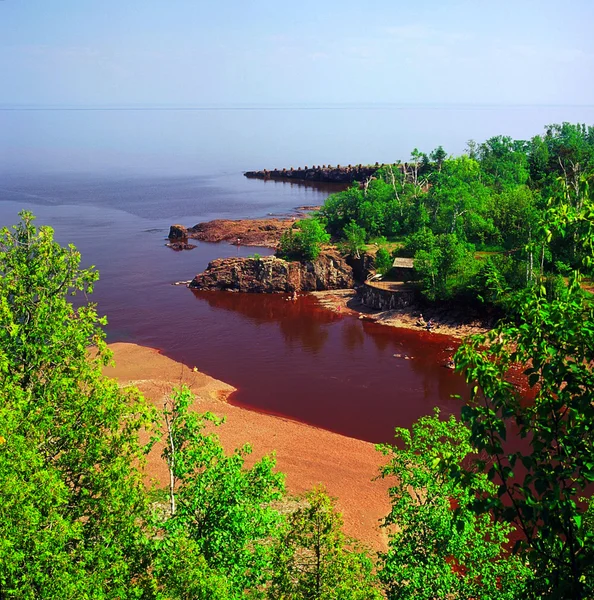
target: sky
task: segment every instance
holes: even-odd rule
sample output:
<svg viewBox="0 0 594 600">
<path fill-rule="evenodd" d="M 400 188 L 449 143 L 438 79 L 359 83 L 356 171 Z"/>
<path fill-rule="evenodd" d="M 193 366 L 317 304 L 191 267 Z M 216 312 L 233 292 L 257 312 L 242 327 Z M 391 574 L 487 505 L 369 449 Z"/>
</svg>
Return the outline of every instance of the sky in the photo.
<svg viewBox="0 0 594 600">
<path fill-rule="evenodd" d="M 501 0 L 405 0 L 302 0 L 298 2 L 249 0 L 0 0 L 0 107 L 26 106 L 59 107 L 162 106 L 273 106 L 395 103 L 400 104 L 533 104 L 594 105 L 594 0 Z"/>
</svg>

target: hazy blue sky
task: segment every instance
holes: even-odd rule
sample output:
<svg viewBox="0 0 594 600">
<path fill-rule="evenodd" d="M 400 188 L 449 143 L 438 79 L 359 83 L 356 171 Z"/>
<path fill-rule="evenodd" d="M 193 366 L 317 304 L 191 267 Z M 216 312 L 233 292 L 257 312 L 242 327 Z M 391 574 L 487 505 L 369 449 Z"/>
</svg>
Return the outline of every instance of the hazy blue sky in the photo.
<svg viewBox="0 0 594 600">
<path fill-rule="evenodd" d="M 500 0 L 426 0 L 418 2 L 394 0 L 302 0 L 298 2 L 258 0 L 0 0 L 0 105 L 74 105 L 155 104 L 166 105 L 309 104 L 366 102 L 594 104 L 594 0 Z"/>
</svg>

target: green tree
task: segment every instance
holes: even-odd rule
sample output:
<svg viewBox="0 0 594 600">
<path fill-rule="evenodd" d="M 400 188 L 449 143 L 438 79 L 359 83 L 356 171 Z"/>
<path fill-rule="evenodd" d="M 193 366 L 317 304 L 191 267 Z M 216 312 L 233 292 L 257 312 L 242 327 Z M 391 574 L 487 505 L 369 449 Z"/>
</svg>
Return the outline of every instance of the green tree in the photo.
<svg viewBox="0 0 594 600">
<path fill-rule="evenodd" d="M 330 195 L 325 202 L 320 211 L 321 216 L 325 220 L 328 232 L 335 236 L 341 236 L 345 226 L 350 222 L 358 220 L 359 212 L 359 207 L 364 198 L 363 192 L 356 182 L 354 185 L 345 191 Z"/>
<path fill-rule="evenodd" d="M 384 247 L 380 247 L 377 252 L 375 258 L 375 263 L 376 271 L 382 275 L 384 275 L 389 272 L 392 268 L 393 260 L 391 255 Z"/>
<path fill-rule="evenodd" d="M 389 529 L 389 550 L 381 556 L 380 578 L 385 585 L 388 599 L 428 599 L 440 598 L 465 599 L 504 599 L 515 600 L 522 597 L 524 585 L 530 574 L 519 559 L 508 555 L 504 548 L 512 527 L 498 523 L 488 514 L 477 515 L 472 509 L 476 494 L 493 494 L 497 488 L 483 474 L 475 473 L 472 489 L 450 475 L 450 470 L 465 461 L 474 451 L 470 441 L 470 431 L 452 416 L 446 421 L 439 420 L 437 408 L 434 416 L 422 418 L 413 425 L 411 430 L 396 428 L 396 437 L 400 442 L 397 446 L 383 445 L 378 447 L 390 460 L 381 470 L 381 475 L 393 479 L 394 485 L 389 489 L 393 508 L 382 524 Z"/>
<path fill-rule="evenodd" d="M 441 234 L 436 236 L 428 229 L 424 229 L 409 238 L 405 245 L 406 251 L 410 253 L 414 250 L 414 268 L 420 279 L 424 295 L 431 300 L 448 298 L 460 293 L 469 285 L 476 271 L 476 262 L 473 257 L 473 246 L 460 241 L 455 234 Z"/>
<path fill-rule="evenodd" d="M 499 190 L 509 186 L 523 185 L 527 182 L 529 175 L 529 163 L 527 154 L 528 144 L 518 141 L 506 136 L 494 136 L 479 146 L 479 160 L 482 170 L 490 184 Z"/>
<path fill-rule="evenodd" d="M 491 192 L 482 180 L 480 164 L 464 155 L 460 157 L 443 160 L 441 171 L 434 173 L 431 178 L 431 186 L 427 195 L 427 208 L 431 217 L 430 225 L 435 233 L 456 233 L 460 239 L 466 239 L 472 241 L 481 241 L 493 235 L 494 229 L 488 211 L 488 202 Z"/>
<path fill-rule="evenodd" d="M 255 592 L 266 583 L 273 542 L 284 519 L 271 503 L 282 498 L 284 493 L 283 475 L 273 472 L 275 464 L 274 457 L 265 457 L 248 469 L 244 468 L 245 458 L 252 450 L 247 445 L 229 455 L 225 453 L 216 433 L 206 431 L 207 425 L 217 425 L 222 422 L 211 414 L 198 414 L 189 410 L 194 399 L 190 391 L 184 388 L 174 392 L 165 409 L 167 428 L 165 437 L 166 443 L 163 455 L 169 467 L 171 479 L 170 492 L 170 515 L 162 526 L 165 535 L 159 544 L 160 553 L 179 545 L 180 539 L 186 547 L 193 548 L 194 556 L 206 562 L 208 578 L 204 580 L 204 590 L 219 589 L 224 581 L 227 599 L 243 597 L 245 591 Z M 164 557 L 159 560 L 160 570 L 159 575 L 167 581 L 180 576 Z M 186 575 L 183 581 L 192 579 Z"/>
<path fill-rule="evenodd" d="M 590 494 L 594 480 L 594 307 L 591 295 L 581 290 L 581 275 L 576 270 L 565 287 L 551 297 L 541 282 L 512 296 L 507 305 L 513 316 L 511 323 L 502 323 L 486 336 L 474 337 L 459 349 L 456 360 L 472 384 L 470 401 L 461 414 L 471 429 L 471 444 L 487 455 L 488 476 L 499 487 L 496 495 L 477 499 L 476 510 L 490 511 L 514 525 L 521 536 L 516 549 L 524 555 L 537 575 L 531 587 L 531 598 L 590 598 L 594 593 L 594 533 L 591 520 L 591 500 L 579 501 Z M 585 199 L 580 212 L 565 204 L 547 213 L 548 240 L 572 230 L 576 224 L 583 225 L 581 241 L 587 265 L 594 254 L 594 203 Z M 523 373 L 531 389 L 530 400 L 524 400 L 512 382 L 511 374 L 518 365 L 523 365 Z M 509 441 L 517 436 L 523 439 L 522 444 Z"/>
<path fill-rule="evenodd" d="M 365 248 L 365 243 L 367 236 L 367 232 L 353 221 L 346 225 L 343 232 L 345 239 L 345 243 L 344 243 L 346 251 L 350 253 L 355 258 L 360 258 L 360 254 Z"/>
<path fill-rule="evenodd" d="M 325 230 L 324 226 L 317 218 L 310 218 L 296 222 L 294 227 L 286 231 L 281 237 L 277 251 L 278 256 L 289 259 L 304 260 L 313 260 L 317 259 L 321 251 L 322 245 L 327 244 L 330 240 L 330 236 Z"/>
<path fill-rule="evenodd" d="M 366 552 L 342 533 L 342 517 L 336 510 L 332 499 L 319 487 L 304 496 L 299 508 L 289 515 L 287 523 L 279 540 L 273 565 L 272 582 L 268 597 L 286 600 L 379 600 L 382 596 L 373 569 L 373 562 Z"/>
<path fill-rule="evenodd" d="M 152 414 L 135 391 L 121 391 L 116 383 L 102 376 L 101 368 L 110 358 L 94 305 L 75 307 L 67 300 L 70 294 L 91 292 L 98 273 L 79 269 L 80 256 L 73 247 L 61 248 L 54 240 L 51 228 L 34 228 L 32 214 L 23 211 L 20 225 L 0 231 L 0 466 L 0 540 L 0 598 L 137 598 L 142 590 L 140 580 L 147 567 L 146 497 L 139 470 L 146 449 L 138 442 L 138 429 L 152 425 Z M 88 346 L 95 346 L 94 356 L 89 356 Z"/>
<path fill-rule="evenodd" d="M 438 171 L 441 171 L 444 162 L 447 157 L 447 153 L 446 152 L 441 145 L 433 151 L 429 155 L 432 161 L 434 161 L 436 167 Z"/>
</svg>

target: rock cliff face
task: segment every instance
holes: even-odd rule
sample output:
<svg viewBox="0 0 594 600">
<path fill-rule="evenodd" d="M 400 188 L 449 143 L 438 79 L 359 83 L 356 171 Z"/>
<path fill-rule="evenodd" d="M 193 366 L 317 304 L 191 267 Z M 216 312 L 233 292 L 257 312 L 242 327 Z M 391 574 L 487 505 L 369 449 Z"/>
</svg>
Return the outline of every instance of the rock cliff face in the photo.
<svg viewBox="0 0 594 600">
<path fill-rule="evenodd" d="M 223 290 L 253 293 L 273 293 L 282 292 L 286 293 L 350 288 L 354 285 L 352 269 L 336 251 L 328 251 L 312 262 L 288 262 L 273 256 L 258 258 L 237 258 L 219 259 L 212 261 L 204 272 L 197 275 L 190 284 L 191 288 L 205 290 Z"/>
</svg>

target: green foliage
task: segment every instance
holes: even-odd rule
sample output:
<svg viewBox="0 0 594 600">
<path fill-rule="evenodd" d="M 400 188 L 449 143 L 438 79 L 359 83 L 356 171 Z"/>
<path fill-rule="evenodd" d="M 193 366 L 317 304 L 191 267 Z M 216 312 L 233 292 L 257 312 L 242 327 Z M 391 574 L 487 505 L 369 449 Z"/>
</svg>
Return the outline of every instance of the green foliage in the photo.
<svg viewBox="0 0 594 600">
<path fill-rule="evenodd" d="M 0 233 L 0 468 L 0 494 L 3 500 L 0 515 L 0 596 L 4 598 L 137 598 L 140 592 L 139 579 L 146 567 L 146 499 L 139 469 L 146 449 L 138 441 L 137 432 L 152 423 L 151 413 L 136 392 L 122 392 L 116 383 L 103 377 L 100 370 L 109 357 L 99 325 L 103 323 L 92 305 L 75 308 L 67 300 L 68 294 L 91 291 L 97 272 L 79 269 L 80 256 L 73 247 L 63 248 L 54 242 L 51 228 L 34 228 L 32 214 L 23 211 L 21 224 Z M 87 350 L 92 343 L 96 349 L 92 359 Z"/>
<path fill-rule="evenodd" d="M 382 275 L 384 275 L 389 272 L 392 268 L 393 260 L 391 255 L 384 247 L 380 247 L 377 252 L 375 258 L 375 265 L 376 271 Z"/>
<path fill-rule="evenodd" d="M 425 296 L 431 300 L 438 298 L 449 298 L 463 292 L 470 283 L 477 269 L 477 265 L 473 256 L 474 250 L 473 246 L 459 240 L 456 234 L 441 234 L 435 235 L 428 229 L 422 229 L 405 241 L 405 251 L 409 253 L 414 252 L 414 268 L 419 278 Z"/>
<path fill-rule="evenodd" d="M 327 244 L 330 240 L 330 236 L 326 232 L 322 223 L 317 218 L 309 218 L 297 222 L 294 227 L 286 231 L 282 236 L 277 251 L 277 255 L 282 258 L 298 260 L 314 260 L 319 256 L 322 245 Z"/>
<path fill-rule="evenodd" d="M 380 578 L 385 585 L 388 599 L 426 599 L 442 598 L 505 599 L 514 600 L 521 597 L 529 573 L 520 560 L 507 554 L 503 547 L 511 528 L 496 522 L 487 514 L 476 515 L 472 508 L 476 495 L 493 494 L 497 488 L 483 474 L 475 474 L 474 487 L 470 489 L 450 474 L 473 453 L 469 430 L 452 416 L 446 421 L 440 421 L 437 408 L 434 416 L 422 418 L 414 424 L 411 430 L 396 428 L 396 437 L 400 439 L 398 446 L 383 445 L 378 447 L 390 460 L 381 470 L 382 476 L 393 478 L 394 484 L 390 489 L 391 511 L 383 522 L 390 532 L 389 549 L 381 558 Z"/>
<path fill-rule="evenodd" d="M 594 127 L 565 123 L 548 126 L 544 136 L 537 136 L 528 142 L 503 136 L 493 137 L 481 144 L 469 142 L 468 154 L 450 158 L 441 146 L 428 155 L 416 149 L 412 151 L 410 162 L 380 167 L 371 180 L 329 197 L 320 212 L 333 236 L 343 240 L 352 234 L 351 223 L 363 228 L 369 237 L 413 236 L 427 229 L 436 236 L 455 234 L 458 240 L 482 247 L 495 245 L 502 247 L 514 264 L 508 267 L 507 283 L 517 289 L 532 285 L 541 274 L 554 270 L 554 263 L 561 262 L 573 269 L 581 263 L 583 253 L 576 242 L 582 235 L 583 223 L 575 222 L 565 238 L 559 239 L 546 250 L 541 224 L 543 213 L 550 198 L 564 198 L 563 202 L 579 210 L 586 198 L 593 199 L 589 184 L 594 172 Z M 480 289 L 480 284 L 470 282 L 479 266 L 472 263 L 464 274 L 450 275 L 448 285 L 424 285 L 431 298 L 442 299 Z M 419 261 L 425 282 L 439 279 L 438 256 L 424 243 Z M 484 293 L 482 298 L 491 299 L 491 295 Z M 524 277 L 515 276 L 523 269 Z"/>
<path fill-rule="evenodd" d="M 355 222 L 351 221 L 344 229 L 345 242 L 344 244 L 346 251 L 356 258 L 360 258 L 360 253 L 364 250 L 367 233 L 362 227 L 358 226 Z"/>
<path fill-rule="evenodd" d="M 244 590 L 256 590 L 265 583 L 272 550 L 272 544 L 282 522 L 281 514 L 271 506 L 273 502 L 282 498 L 284 492 L 283 475 L 273 472 L 275 462 L 273 457 L 265 457 L 248 469 L 244 467 L 245 457 L 252 451 L 247 445 L 230 455 L 226 454 L 216 433 L 204 431 L 208 424 L 218 425 L 221 421 L 209 413 L 199 414 L 190 412 L 189 408 L 194 399 L 190 391 L 184 388 L 174 392 L 164 414 L 168 425 L 164 455 L 171 474 L 170 501 L 171 515 L 163 524 L 164 537 L 160 544 L 161 552 L 178 545 L 180 540 L 194 549 L 196 556 L 201 556 L 211 571 L 208 583 L 218 585 L 224 577 L 228 598 L 241 598 Z M 178 576 L 166 562 L 166 578 Z"/>
<path fill-rule="evenodd" d="M 589 505 L 577 499 L 590 493 L 594 479 L 594 370 L 594 307 L 590 296 L 581 290 L 581 276 L 576 270 L 564 286 L 558 280 L 553 294 L 543 282 L 510 296 L 508 306 L 515 320 L 500 325 L 487 335 L 473 338 L 459 349 L 456 360 L 473 386 L 470 401 L 461 414 L 471 429 L 471 441 L 476 448 L 489 456 L 488 477 L 499 487 L 496 495 L 478 499 L 476 509 L 491 512 L 514 525 L 522 536 L 516 549 L 525 556 L 535 574 L 528 598 L 590 598 L 594 593 L 594 532 Z M 585 197 L 580 211 L 566 204 L 548 212 L 546 238 L 551 241 L 574 231 L 576 224 L 582 225 L 583 236 L 579 240 L 587 263 L 594 247 L 594 204 Z M 531 392 L 529 401 L 524 400 L 509 379 L 516 365 L 521 365 Z M 521 444 L 507 441 L 517 436 L 524 440 Z"/>
<path fill-rule="evenodd" d="M 272 582 L 268 597 L 289 600 L 373 600 L 382 598 L 373 569 L 373 563 L 367 553 L 352 540 L 347 539 L 342 532 L 342 518 L 336 511 L 333 502 L 321 488 L 317 488 L 304 496 L 299 508 L 290 515 L 279 541 L 273 563 Z"/>
<path fill-rule="evenodd" d="M 478 157 L 487 180 L 493 185 L 500 189 L 508 187 L 521 186 L 527 182 L 529 176 L 527 155 L 525 142 L 513 140 L 506 136 L 497 136 L 491 138 L 479 146 Z"/>
</svg>

